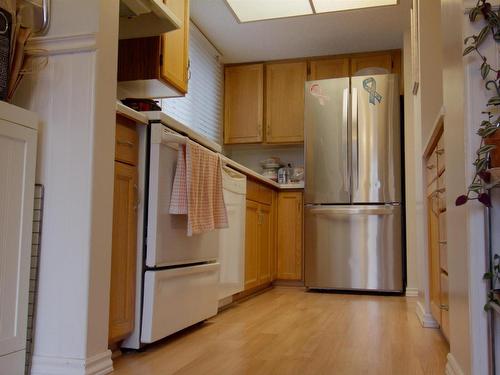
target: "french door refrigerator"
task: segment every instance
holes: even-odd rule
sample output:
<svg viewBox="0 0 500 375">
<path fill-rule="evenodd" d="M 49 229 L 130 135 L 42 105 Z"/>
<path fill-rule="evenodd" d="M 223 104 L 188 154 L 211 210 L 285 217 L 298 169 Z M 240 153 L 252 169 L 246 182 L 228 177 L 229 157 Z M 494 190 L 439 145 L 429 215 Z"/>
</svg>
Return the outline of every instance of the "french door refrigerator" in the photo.
<svg viewBox="0 0 500 375">
<path fill-rule="evenodd" d="M 389 74 L 313 81 L 306 82 L 305 105 L 305 153 L 306 173 L 305 196 L 305 285 L 312 289 L 327 289 L 390 292 L 403 292 L 403 272 L 401 168 L 399 96 L 398 80 L 396 75 Z"/>
</svg>

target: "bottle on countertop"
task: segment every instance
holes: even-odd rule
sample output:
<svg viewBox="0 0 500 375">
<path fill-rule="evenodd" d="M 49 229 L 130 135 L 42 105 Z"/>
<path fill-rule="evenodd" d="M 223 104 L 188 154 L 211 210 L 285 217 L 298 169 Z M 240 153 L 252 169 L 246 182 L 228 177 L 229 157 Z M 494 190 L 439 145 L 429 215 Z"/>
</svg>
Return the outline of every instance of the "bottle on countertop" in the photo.
<svg viewBox="0 0 500 375">
<path fill-rule="evenodd" d="M 287 167 L 283 167 L 278 170 L 278 183 L 283 184 L 288 184 L 290 181 L 290 179 L 292 171 L 291 163 L 288 163 Z"/>
</svg>

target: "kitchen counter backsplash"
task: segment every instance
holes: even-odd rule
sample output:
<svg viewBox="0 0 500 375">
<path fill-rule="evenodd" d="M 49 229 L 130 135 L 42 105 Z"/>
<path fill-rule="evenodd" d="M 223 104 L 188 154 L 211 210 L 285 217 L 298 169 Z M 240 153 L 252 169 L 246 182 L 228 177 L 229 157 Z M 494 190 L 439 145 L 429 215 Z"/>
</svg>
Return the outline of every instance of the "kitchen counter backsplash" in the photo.
<svg viewBox="0 0 500 375">
<path fill-rule="evenodd" d="M 294 167 L 304 167 L 304 149 L 303 145 L 272 146 L 252 145 L 239 145 L 235 146 L 225 146 L 224 150 L 224 154 L 233 160 L 262 175 L 263 169 L 260 161 L 273 157 L 278 157 L 285 166 L 289 163 Z"/>
</svg>

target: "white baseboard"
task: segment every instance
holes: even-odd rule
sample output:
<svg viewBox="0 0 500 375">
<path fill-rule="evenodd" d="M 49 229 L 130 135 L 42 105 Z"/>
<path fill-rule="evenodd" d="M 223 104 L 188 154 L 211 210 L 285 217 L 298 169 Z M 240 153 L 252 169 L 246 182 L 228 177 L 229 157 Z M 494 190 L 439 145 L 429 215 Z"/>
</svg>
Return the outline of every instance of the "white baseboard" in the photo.
<svg viewBox="0 0 500 375">
<path fill-rule="evenodd" d="M 447 362 L 445 372 L 446 375 L 465 375 L 452 353 L 448 353 L 447 358 Z"/>
<path fill-rule="evenodd" d="M 418 301 L 416 305 L 416 313 L 421 324 L 424 328 L 439 328 L 439 323 L 433 318 L 432 314 L 425 312 L 425 310 L 420 301 Z"/>
<path fill-rule="evenodd" d="M 406 288 L 406 294 L 405 292 L 406 297 L 418 297 L 419 294 L 418 289 L 419 288 Z"/>
<path fill-rule="evenodd" d="M 112 353 L 108 350 L 102 353 L 86 359 L 61 358 L 53 357 L 46 357 L 34 355 L 32 361 L 31 375 L 103 375 L 111 373 L 113 370 L 113 365 L 111 357 Z"/>
</svg>

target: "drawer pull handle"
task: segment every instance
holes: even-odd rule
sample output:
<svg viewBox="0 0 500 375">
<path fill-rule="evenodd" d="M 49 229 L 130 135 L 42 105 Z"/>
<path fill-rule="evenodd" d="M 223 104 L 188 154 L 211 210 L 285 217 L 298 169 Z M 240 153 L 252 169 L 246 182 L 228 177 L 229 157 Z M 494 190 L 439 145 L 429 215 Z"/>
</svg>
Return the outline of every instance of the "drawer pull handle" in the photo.
<svg viewBox="0 0 500 375">
<path fill-rule="evenodd" d="M 446 245 L 447 243 L 447 241 L 439 241 L 438 243 L 442 245 Z"/>
<path fill-rule="evenodd" d="M 443 304 L 441 304 L 440 307 L 440 309 L 445 311 L 449 311 L 449 305 Z"/>
<path fill-rule="evenodd" d="M 440 149 L 436 150 L 437 155 L 443 155 L 445 151 L 444 149 Z"/>
<path fill-rule="evenodd" d="M 131 147 L 134 147 L 134 143 L 129 141 L 117 140 L 117 144 L 120 145 Z"/>
</svg>

